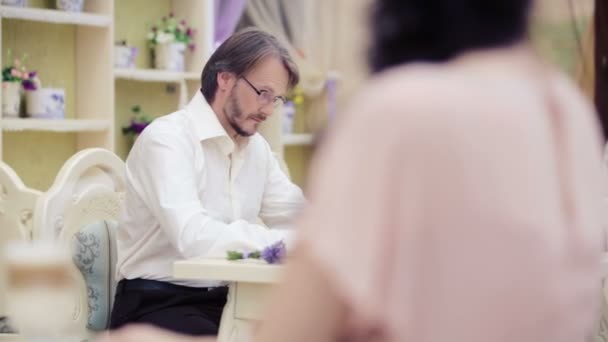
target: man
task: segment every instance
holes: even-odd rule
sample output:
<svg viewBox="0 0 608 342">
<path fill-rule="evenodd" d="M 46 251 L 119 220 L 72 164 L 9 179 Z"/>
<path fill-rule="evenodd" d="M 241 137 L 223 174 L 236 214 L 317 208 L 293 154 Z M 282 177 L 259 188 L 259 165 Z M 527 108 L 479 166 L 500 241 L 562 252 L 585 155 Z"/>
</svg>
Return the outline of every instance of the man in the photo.
<svg viewBox="0 0 608 342">
<path fill-rule="evenodd" d="M 260 249 L 287 237 L 287 227 L 292 216 L 301 206 L 304 200 L 301 190 L 289 181 L 274 157 L 267 142 L 257 132 L 258 126 L 272 114 L 274 109 L 285 101 L 284 95 L 299 81 L 297 68 L 285 48 L 272 36 L 256 29 L 248 29 L 232 36 L 215 51 L 202 72 L 201 89 L 184 109 L 155 120 L 138 138 L 126 161 L 127 188 L 123 218 L 117 234 L 118 263 L 117 270 L 119 279 L 110 327 L 116 328 L 131 322 L 148 323 L 177 332 L 194 335 L 216 335 L 228 289 L 222 283 L 210 281 L 189 281 L 172 278 L 172 266 L 175 261 L 197 257 L 225 257 L 228 250 L 251 251 Z M 257 224 L 260 218 L 271 229 Z"/>
</svg>

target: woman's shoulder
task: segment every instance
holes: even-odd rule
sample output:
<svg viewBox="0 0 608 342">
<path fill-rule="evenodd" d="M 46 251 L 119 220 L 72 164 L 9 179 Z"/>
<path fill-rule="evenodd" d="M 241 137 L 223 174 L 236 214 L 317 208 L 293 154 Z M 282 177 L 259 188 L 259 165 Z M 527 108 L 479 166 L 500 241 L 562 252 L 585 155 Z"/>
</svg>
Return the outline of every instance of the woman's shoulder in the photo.
<svg viewBox="0 0 608 342">
<path fill-rule="evenodd" d="M 346 114 L 348 121 L 352 121 L 353 125 L 357 123 L 370 129 L 377 128 L 381 130 L 394 129 L 402 132 L 416 132 L 424 126 L 442 126 L 459 125 L 468 117 L 481 116 L 483 104 L 492 100 L 486 99 L 488 94 L 482 94 L 483 88 L 471 78 L 464 74 L 445 65 L 424 64 L 420 63 L 392 68 L 372 77 L 365 86 L 360 89 L 348 107 Z"/>
<path fill-rule="evenodd" d="M 593 113 L 591 105 L 568 77 L 557 71 L 551 70 L 547 73 L 548 77 L 533 69 L 525 69 L 529 61 L 514 60 L 512 64 L 509 58 L 497 59 L 493 57 L 477 57 L 464 63 L 458 62 L 440 63 L 417 63 L 392 68 L 376 75 L 361 89 L 350 107 L 350 113 L 355 120 L 399 122 L 411 125 L 442 122 L 457 126 L 463 123 L 474 121 L 495 126 L 496 121 L 506 124 L 521 124 L 523 120 L 529 120 L 537 113 L 545 110 L 547 89 L 551 90 L 559 100 L 559 104 L 571 112 L 582 111 Z"/>
</svg>

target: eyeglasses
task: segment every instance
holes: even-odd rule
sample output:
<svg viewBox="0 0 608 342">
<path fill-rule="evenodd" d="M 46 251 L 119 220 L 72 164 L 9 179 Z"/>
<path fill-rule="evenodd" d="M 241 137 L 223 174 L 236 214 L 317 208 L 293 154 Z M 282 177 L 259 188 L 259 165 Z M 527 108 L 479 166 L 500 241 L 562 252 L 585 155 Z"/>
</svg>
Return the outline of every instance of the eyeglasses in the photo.
<svg viewBox="0 0 608 342">
<path fill-rule="evenodd" d="M 278 107 L 284 104 L 286 100 L 281 96 L 273 96 L 273 94 L 268 91 L 264 90 L 259 90 L 248 80 L 244 77 L 240 77 L 256 92 L 259 105 L 265 106 L 272 103 L 274 107 Z"/>
</svg>

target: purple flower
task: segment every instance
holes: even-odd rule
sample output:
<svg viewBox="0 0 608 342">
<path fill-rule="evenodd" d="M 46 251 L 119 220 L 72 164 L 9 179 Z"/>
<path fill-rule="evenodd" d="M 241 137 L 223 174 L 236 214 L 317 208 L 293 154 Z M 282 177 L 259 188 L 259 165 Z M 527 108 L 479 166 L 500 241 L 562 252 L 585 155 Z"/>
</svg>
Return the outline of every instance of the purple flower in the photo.
<svg viewBox="0 0 608 342">
<path fill-rule="evenodd" d="M 64 99 L 62 95 L 56 94 L 52 94 L 51 97 L 54 101 L 58 102 L 63 104 L 64 103 Z"/>
<path fill-rule="evenodd" d="M 148 123 L 139 122 L 131 121 L 131 129 L 134 133 L 139 134 L 147 127 Z"/>
<path fill-rule="evenodd" d="M 281 262 L 286 253 L 286 247 L 283 241 L 281 240 L 263 249 L 261 253 L 261 258 L 270 264 L 275 264 Z"/>
<path fill-rule="evenodd" d="M 37 89 L 36 84 L 30 79 L 22 81 L 22 85 L 25 90 L 29 91 L 33 91 Z"/>
</svg>

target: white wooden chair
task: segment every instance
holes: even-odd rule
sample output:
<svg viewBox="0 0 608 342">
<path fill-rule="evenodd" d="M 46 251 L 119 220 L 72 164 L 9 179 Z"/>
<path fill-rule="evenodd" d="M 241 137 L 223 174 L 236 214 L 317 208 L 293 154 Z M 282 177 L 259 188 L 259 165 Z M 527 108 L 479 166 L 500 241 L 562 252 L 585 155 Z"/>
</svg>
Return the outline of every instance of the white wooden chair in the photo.
<svg viewBox="0 0 608 342">
<path fill-rule="evenodd" d="M 39 198 L 34 217 L 34 239 L 54 239 L 71 246 L 74 260 L 73 275 L 80 290 L 75 299 L 74 318 L 74 330 L 82 331 L 85 327 L 90 331 L 104 330 L 108 327 L 115 291 L 115 267 L 116 261 L 115 232 L 124 195 L 125 181 L 125 169 L 123 161 L 110 151 L 98 148 L 82 150 L 73 156 L 63 165 L 50 189 Z"/>
<path fill-rule="evenodd" d="M 7 241 L 16 240 L 30 240 L 32 235 L 33 226 L 32 221 L 33 214 L 36 202 L 41 192 L 26 187 L 22 181 L 11 167 L 1 162 L 0 163 L 0 254 L 4 250 L 4 246 Z M 4 289 L 5 285 L 4 278 L 0 282 L 0 334 L 14 332 L 6 320 L 5 292 Z M 4 263 L 0 257 L 0 268 L 3 269 L 2 263 Z"/>
</svg>

